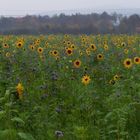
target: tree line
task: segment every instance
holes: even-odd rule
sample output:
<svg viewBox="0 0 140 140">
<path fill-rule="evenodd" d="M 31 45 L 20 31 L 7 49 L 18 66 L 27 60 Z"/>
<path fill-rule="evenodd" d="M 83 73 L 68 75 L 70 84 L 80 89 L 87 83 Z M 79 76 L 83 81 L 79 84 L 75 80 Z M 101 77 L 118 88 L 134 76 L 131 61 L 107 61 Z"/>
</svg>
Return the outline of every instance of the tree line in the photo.
<svg viewBox="0 0 140 140">
<path fill-rule="evenodd" d="M 106 12 L 104 12 L 101 14 L 94 13 L 85 15 L 80 14 L 68 15 L 63 14 L 57 15 L 52 16 L 54 17 L 44 16 L 34 16 L 28 15 L 24 17 L 1 17 L 0 20 L 0 34 L 17 34 L 15 35 L 24 34 L 36 34 L 34 35 L 43 34 L 71 34 L 131 34 L 140 33 L 140 15 L 136 14 L 132 15 L 128 17 L 127 16 L 123 16 L 120 14 L 115 13 L 111 15 Z"/>
</svg>

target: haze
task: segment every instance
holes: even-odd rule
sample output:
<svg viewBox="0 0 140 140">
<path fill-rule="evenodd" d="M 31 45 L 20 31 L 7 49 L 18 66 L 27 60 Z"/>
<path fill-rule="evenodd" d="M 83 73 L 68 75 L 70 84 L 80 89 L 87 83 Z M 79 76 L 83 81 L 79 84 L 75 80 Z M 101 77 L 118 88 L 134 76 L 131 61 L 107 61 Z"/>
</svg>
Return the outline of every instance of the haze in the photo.
<svg viewBox="0 0 140 140">
<path fill-rule="evenodd" d="M 64 10 L 89 9 L 123 9 L 121 8 L 126 9 L 132 8 L 130 9 L 136 8 L 140 8 L 140 0 L 119 0 L 115 1 L 109 0 L 68 0 L 70 1 L 64 0 L 4 0 L 0 0 L 0 15 L 20 15 L 33 14 L 50 11 Z"/>
</svg>

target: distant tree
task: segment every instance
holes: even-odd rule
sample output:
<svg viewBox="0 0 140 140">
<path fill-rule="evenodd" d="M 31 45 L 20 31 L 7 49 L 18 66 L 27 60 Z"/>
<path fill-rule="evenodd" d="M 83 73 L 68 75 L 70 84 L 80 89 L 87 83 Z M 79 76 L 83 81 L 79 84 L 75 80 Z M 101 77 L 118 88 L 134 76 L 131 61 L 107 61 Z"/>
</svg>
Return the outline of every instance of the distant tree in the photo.
<svg viewBox="0 0 140 140">
<path fill-rule="evenodd" d="M 84 34 L 82 33 L 89 34 L 98 34 L 115 33 L 120 34 L 125 33 L 133 34 L 137 32 L 140 26 L 140 16 L 135 14 L 130 16 L 131 17 L 125 17 L 120 14 L 114 13 L 110 16 L 107 12 L 103 12 L 102 14 L 93 13 L 91 14 L 83 15 L 79 13 L 71 15 L 59 14 L 61 15 L 55 15 L 52 17 L 46 16 L 48 15 L 42 16 L 33 16 L 27 15 L 24 17 L 19 17 L 15 18 L 11 17 L 1 17 L 0 20 L 0 32 L 3 34 L 38 34 L 63 33 L 80 34 Z"/>
</svg>

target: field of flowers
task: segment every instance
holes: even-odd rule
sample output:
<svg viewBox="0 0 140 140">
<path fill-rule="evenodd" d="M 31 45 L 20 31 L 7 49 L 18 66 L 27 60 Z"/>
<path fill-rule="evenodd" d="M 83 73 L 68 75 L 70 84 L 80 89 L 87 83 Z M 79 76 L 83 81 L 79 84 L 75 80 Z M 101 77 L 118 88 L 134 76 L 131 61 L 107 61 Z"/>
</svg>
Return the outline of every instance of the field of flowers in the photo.
<svg viewBox="0 0 140 140">
<path fill-rule="evenodd" d="M 67 140 L 140 140 L 140 36 L 138 35 L 131 36 L 123 35 L 89 35 L 91 36 L 83 35 L 75 36 L 71 35 L 25 36 L 12 36 L 0 36 L 0 140 L 54 140 L 58 139 Z"/>
</svg>

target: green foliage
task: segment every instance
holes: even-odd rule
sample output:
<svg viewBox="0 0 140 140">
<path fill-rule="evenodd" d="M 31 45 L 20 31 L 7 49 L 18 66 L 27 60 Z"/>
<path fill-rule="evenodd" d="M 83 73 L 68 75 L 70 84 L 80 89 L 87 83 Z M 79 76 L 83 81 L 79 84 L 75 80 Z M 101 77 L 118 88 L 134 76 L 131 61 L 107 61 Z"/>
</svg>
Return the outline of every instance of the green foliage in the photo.
<svg viewBox="0 0 140 140">
<path fill-rule="evenodd" d="M 13 129 L 4 129 L 6 130 L 1 130 L 0 133 L 0 139 L 3 140 L 17 140 L 17 134 L 15 130 Z"/>
<path fill-rule="evenodd" d="M 31 134 L 19 132 L 18 135 L 22 140 L 35 140 Z"/>
<path fill-rule="evenodd" d="M 140 38 L 138 35 L 134 36 L 121 35 L 89 36 L 53 35 L 47 36 L 12 36 L 0 37 L 3 42 L 1 42 L 0 69 L 0 140 L 55 140 L 59 139 L 66 140 L 140 140 L 140 77 L 139 72 L 140 68 L 140 64 L 134 63 L 134 58 L 140 56 L 140 50 L 139 46 Z M 76 46 L 74 47 L 72 55 L 67 55 L 66 50 L 72 46 L 67 44 L 67 41 Z M 133 63 L 132 67 L 128 68 L 124 65 L 124 61 L 128 58 L 131 58 Z M 84 75 L 88 75 L 91 80 L 87 85 L 82 82 Z M 15 47 L 17 40 L 22 40 L 24 45 L 21 48 Z M 97 46 L 97 51 L 90 50 L 90 53 L 87 51 L 93 43 Z M 81 66 L 77 69 L 74 64 L 75 60 L 81 60 Z M 97 54 L 102 54 L 104 58 L 101 60 L 97 59 Z M 11 46 L 8 48 L 2 47 L 5 42 Z M 50 52 L 57 50 L 59 55 L 56 56 Z M 37 51 L 39 47 L 43 48 L 43 52 L 41 53 Z M 105 41 L 108 46 L 108 50 L 104 49 Z M 35 47 L 35 51 L 31 49 L 31 43 Z M 124 53 L 125 48 L 129 50 L 129 53 Z M 121 44 L 125 42 L 127 43 L 122 48 Z M 5 54 L 9 52 L 11 56 Z M 66 44 L 62 44 L 65 40 Z M 35 45 L 35 42 L 39 42 Z M 83 53 L 79 53 L 80 50 Z M 117 75 L 118 78 L 114 77 Z"/>
</svg>

